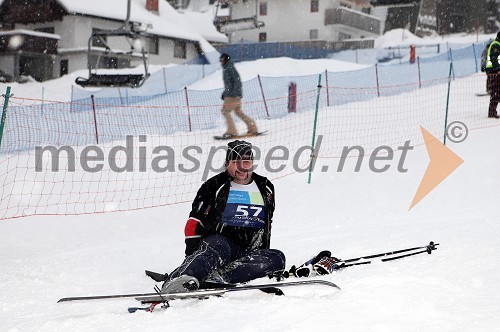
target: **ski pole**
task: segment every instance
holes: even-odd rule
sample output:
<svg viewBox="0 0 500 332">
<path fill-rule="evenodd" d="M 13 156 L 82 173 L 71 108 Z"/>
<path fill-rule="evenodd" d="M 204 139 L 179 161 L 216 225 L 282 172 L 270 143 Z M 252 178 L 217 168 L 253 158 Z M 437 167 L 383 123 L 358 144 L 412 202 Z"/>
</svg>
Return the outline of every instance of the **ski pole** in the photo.
<svg viewBox="0 0 500 332">
<path fill-rule="evenodd" d="M 363 259 L 369 259 L 386 256 L 407 252 L 420 249 L 425 249 L 424 253 L 425 252 L 429 253 L 433 250 L 435 250 L 438 248 L 434 247 L 440 244 L 436 244 L 432 241 L 428 244 L 430 245 L 423 246 L 404 249 L 387 252 L 365 256 L 348 259 L 343 261 L 346 263 L 349 263 L 357 261 Z M 403 257 L 409 256 L 411 255 L 407 255 L 405 256 L 400 256 Z M 385 259 L 387 261 L 391 259 Z M 359 265 L 361 264 L 357 264 L 355 265 Z"/>
<path fill-rule="evenodd" d="M 431 254 L 432 250 L 436 250 L 438 249 L 433 246 L 432 245 L 432 249 L 427 249 L 411 253 L 398 256 L 394 257 L 390 257 L 388 258 L 382 259 L 383 262 L 388 261 L 394 260 L 398 259 L 415 255 L 423 253 L 426 253 Z M 437 243 L 436 245 L 438 245 Z"/>
</svg>

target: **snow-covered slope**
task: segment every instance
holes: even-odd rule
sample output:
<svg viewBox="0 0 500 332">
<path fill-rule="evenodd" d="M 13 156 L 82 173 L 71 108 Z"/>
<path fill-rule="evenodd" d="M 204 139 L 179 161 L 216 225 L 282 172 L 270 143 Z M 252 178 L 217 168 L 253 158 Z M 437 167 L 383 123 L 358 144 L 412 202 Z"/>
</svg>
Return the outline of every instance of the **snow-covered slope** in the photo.
<svg viewBox="0 0 500 332">
<path fill-rule="evenodd" d="M 326 249 L 343 258 L 427 244 L 431 240 L 441 243 L 439 249 L 431 255 L 421 255 L 394 262 L 355 267 L 324 277 L 343 288 L 340 292 L 320 287 L 286 289 L 286 297 L 276 297 L 257 292 L 234 294 L 202 301 L 192 300 L 173 302 L 171 308 L 163 312 L 128 314 L 125 307 L 137 304 L 132 300 L 105 300 L 81 303 L 55 303 L 59 298 L 69 296 L 150 291 L 155 283 L 143 275 L 143 270 L 171 271 L 183 258 L 183 226 L 190 208 L 189 204 L 125 213 L 69 217 L 36 217 L 3 221 L 0 225 L 0 260 L 1 264 L 0 325 L 4 331 L 113 331 L 117 330 L 250 331 L 306 330 L 319 329 L 344 331 L 494 331 L 498 325 L 500 287 L 497 281 L 500 269 L 497 263 L 500 256 L 498 202 L 500 178 L 494 170 L 500 162 L 499 154 L 495 153 L 500 136 L 498 128 L 473 131 L 466 142 L 451 148 L 465 160 L 464 164 L 410 213 L 407 208 L 428 161 L 425 149 L 419 148 L 410 154 L 406 163 L 410 171 L 403 175 L 396 172 L 376 174 L 363 168 L 359 174 L 351 171 L 314 174 L 312 184 L 306 184 L 306 174 L 298 174 L 275 181 L 277 208 L 273 231 L 272 246 L 283 250 L 288 257 L 287 267 L 300 263 L 319 250 Z"/>
<path fill-rule="evenodd" d="M 447 145 L 465 161 L 459 168 L 411 211 L 408 207 L 429 161 L 425 147 L 419 146 L 410 152 L 405 162 L 408 172 L 400 174 L 395 167 L 384 173 L 372 173 L 365 164 L 358 173 L 349 160 L 342 171 L 314 172 L 311 184 L 307 184 L 307 173 L 296 174 L 275 180 L 277 206 L 273 227 L 272 247 L 279 248 L 287 255 L 287 267 L 301 263 L 320 250 L 329 249 L 336 257 L 344 258 L 428 244 L 431 240 L 440 244 L 438 251 L 397 261 L 354 267 L 323 277 L 343 288 L 340 292 L 321 287 L 286 289 L 284 298 L 256 292 L 229 294 L 221 298 L 172 302 L 172 307 L 165 311 L 129 314 L 125 308 L 138 304 L 132 299 L 105 300 L 77 303 L 55 303 L 60 297 L 152 291 L 154 282 L 145 276 L 142 270 L 170 271 L 182 261 L 184 249 L 183 229 L 191 204 L 180 204 L 166 207 L 129 212 L 79 216 L 46 216 L 0 221 L 0 331 L 308 331 L 312 330 L 347 331 L 495 331 L 500 323 L 500 287 L 497 281 L 500 271 L 500 234 L 499 199 L 500 177 L 496 169 L 500 162 L 498 147 L 500 132 L 497 127 L 473 130 L 464 143 Z M 307 70 L 312 62 L 298 61 L 290 69 L 289 76 Z M 196 144 L 196 137 L 186 137 L 186 145 Z M 485 111 L 471 115 L 477 118 L 485 117 Z M 270 132 L 265 139 L 271 141 L 276 133 Z M 410 136 L 419 135 L 419 128 L 414 128 Z M 318 169 L 330 160 L 320 159 Z M 207 88 L 217 83 L 206 81 Z M 254 70 L 262 65 L 255 61 Z M 70 85 L 61 84 L 61 91 Z M 470 98 L 477 98 L 470 90 Z M 478 98 L 478 104 L 486 102 Z"/>
<path fill-rule="evenodd" d="M 499 175 L 494 170 L 500 162 L 500 155 L 496 153 L 500 132 L 495 128 L 472 131 L 464 143 L 451 145 L 452 149 L 465 160 L 464 164 L 409 213 L 408 206 L 428 163 L 427 152 L 420 146 L 409 154 L 405 163 L 409 173 L 399 173 L 395 170 L 380 174 L 363 167 L 359 173 L 353 171 L 354 165 L 347 164 L 343 172 L 314 173 L 312 183 L 307 185 L 306 174 L 297 174 L 275 180 L 277 207 L 273 229 L 272 246 L 283 250 L 288 258 L 287 267 L 301 263 L 319 250 L 329 249 L 338 257 L 345 258 L 395 249 L 424 245 L 433 240 L 441 245 L 432 255 L 421 255 L 394 262 L 355 267 L 323 277 L 343 287 L 340 292 L 320 287 L 286 289 L 286 297 L 275 297 L 258 292 L 233 294 L 204 301 L 193 300 L 173 302 L 166 312 L 128 314 L 125 307 L 137 304 L 132 300 L 104 300 L 91 302 L 56 304 L 59 298 L 69 296 L 150 291 L 155 283 L 143 275 L 143 270 L 171 271 L 183 258 L 183 227 L 190 208 L 190 203 L 134 212 L 81 216 L 34 217 L 1 221 L 0 226 L 0 282 L 3 290 L 0 294 L 0 326 L 6 331 L 80 331 L 141 330 L 228 331 L 263 331 L 324 329 L 351 331 L 493 331 L 500 322 L 498 317 L 500 289 L 497 280 L 500 270 L 497 261 L 500 257 L 498 202 Z"/>
</svg>

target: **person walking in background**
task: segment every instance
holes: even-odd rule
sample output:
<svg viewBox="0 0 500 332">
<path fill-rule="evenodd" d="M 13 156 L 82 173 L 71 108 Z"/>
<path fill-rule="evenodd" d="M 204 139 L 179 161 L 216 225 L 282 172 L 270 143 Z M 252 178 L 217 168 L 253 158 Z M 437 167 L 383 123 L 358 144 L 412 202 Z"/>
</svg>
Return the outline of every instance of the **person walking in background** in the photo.
<svg viewBox="0 0 500 332">
<path fill-rule="evenodd" d="M 234 66 L 229 54 L 223 53 L 220 57 L 220 62 L 223 68 L 223 72 L 224 90 L 222 94 L 223 103 L 222 112 L 225 118 L 227 126 L 227 130 L 221 137 L 225 139 L 229 139 L 238 136 L 238 134 L 232 115 L 232 111 L 246 124 L 248 131 L 246 135 L 250 136 L 259 134 L 255 121 L 251 118 L 243 113 L 241 109 L 242 87 L 241 79 L 239 74 Z"/>
<path fill-rule="evenodd" d="M 488 91 L 490 94 L 490 99 L 488 115 L 489 118 L 500 118 L 498 114 L 496 109 L 498 104 L 500 100 L 500 66 L 498 58 L 500 54 L 500 31 L 496 38 L 490 45 L 488 49 L 487 55 L 486 72 L 488 76 Z"/>
</svg>

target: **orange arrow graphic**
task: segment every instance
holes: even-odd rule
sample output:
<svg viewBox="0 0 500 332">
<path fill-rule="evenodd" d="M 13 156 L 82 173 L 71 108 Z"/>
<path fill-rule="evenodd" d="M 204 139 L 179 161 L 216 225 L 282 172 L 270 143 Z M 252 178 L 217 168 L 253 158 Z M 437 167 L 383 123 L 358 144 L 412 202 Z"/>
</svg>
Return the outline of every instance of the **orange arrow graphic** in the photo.
<svg viewBox="0 0 500 332">
<path fill-rule="evenodd" d="M 410 210 L 426 196 L 459 166 L 463 163 L 463 160 L 457 155 L 421 126 L 420 127 L 426 146 L 430 161 L 425 173 L 420 183 L 409 209 Z"/>
</svg>

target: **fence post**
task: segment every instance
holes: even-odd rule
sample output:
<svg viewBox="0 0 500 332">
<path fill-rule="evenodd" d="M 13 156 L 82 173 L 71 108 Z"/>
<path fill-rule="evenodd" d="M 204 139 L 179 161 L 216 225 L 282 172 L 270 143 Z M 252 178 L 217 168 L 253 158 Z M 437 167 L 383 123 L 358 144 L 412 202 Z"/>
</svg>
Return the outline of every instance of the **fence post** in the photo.
<svg viewBox="0 0 500 332">
<path fill-rule="evenodd" d="M 42 100 L 41 107 L 41 114 L 43 117 L 44 102 L 44 86 L 42 86 L 42 98 L 41 102 Z"/>
<path fill-rule="evenodd" d="M 419 88 L 421 88 L 421 74 L 420 63 L 420 59 L 418 55 L 417 58 L 417 62 L 418 74 Z"/>
<path fill-rule="evenodd" d="M 70 113 L 72 112 L 74 97 L 74 87 L 72 83 L 71 88 L 71 96 L 70 109 Z"/>
<path fill-rule="evenodd" d="M 453 69 L 453 64 L 454 63 L 450 62 L 450 66 L 448 80 L 448 87 L 446 105 L 445 118 L 444 125 L 444 129 L 443 144 L 446 145 L 446 137 L 448 118 L 449 105 L 449 101 L 451 85 L 451 80 Z"/>
<path fill-rule="evenodd" d="M 288 92 L 288 113 L 296 113 L 297 90 L 297 86 L 295 82 L 290 82 Z"/>
<path fill-rule="evenodd" d="M 476 72 L 479 72 L 478 67 L 478 62 L 476 56 L 475 45 L 473 42 L 472 47 L 474 57 L 475 63 Z"/>
<path fill-rule="evenodd" d="M 325 70 L 325 78 L 326 88 L 327 104 L 328 108 L 330 106 L 329 97 L 329 91 L 328 76 L 328 72 L 329 71 Z"/>
<path fill-rule="evenodd" d="M 375 64 L 376 79 L 377 89 L 377 94 L 379 98 L 380 96 L 380 87 L 379 83 L 378 68 L 378 64 Z"/>
<path fill-rule="evenodd" d="M 97 123 L 96 113 L 95 104 L 94 95 L 91 95 L 92 106 L 94 122 L 95 129 L 96 143 L 97 144 L 99 144 L 98 132 Z"/>
<path fill-rule="evenodd" d="M 8 107 L 8 103 L 10 96 L 11 87 L 9 86 L 7 86 L 6 93 L 4 96 L 4 104 L 1 118 L 0 127 L 0 147 L 1 149 L 1 145 L 3 134 L 5 124 L 7 108 Z"/>
<path fill-rule="evenodd" d="M 121 104 L 123 106 L 124 104 L 122 95 L 121 90 L 122 89 L 118 88 L 118 92 Z"/>
<path fill-rule="evenodd" d="M 184 88 L 185 92 L 186 102 L 187 107 L 188 119 L 189 132 L 193 131 L 192 130 L 191 118 L 190 111 L 190 107 L 189 103 L 188 92 L 187 87 Z"/>
<path fill-rule="evenodd" d="M 165 68 L 163 68 L 163 78 L 164 82 L 165 94 L 169 93 L 168 92 L 167 87 L 166 75 Z"/>
<path fill-rule="evenodd" d="M 317 89 L 316 104 L 314 120 L 313 128 L 312 145 L 311 160 L 309 165 L 308 184 L 312 183 L 311 182 L 312 170 L 313 172 L 314 165 L 317 159 L 317 157 L 315 154 L 315 147 L 316 139 L 315 141 L 316 136 L 317 120 L 318 116 L 319 104 L 321 85 L 321 74 L 319 74 Z"/>
<path fill-rule="evenodd" d="M 258 80 L 262 96 L 266 113 L 268 119 L 270 119 L 270 117 L 267 104 L 265 97 L 263 88 L 261 80 L 260 75 L 258 75 Z"/>
<path fill-rule="evenodd" d="M 452 50 L 453 49 L 449 48 L 449 55 L 450 63 L 453 64 L 453 59 Z M 455 79 L 454 74 L 453 66 L 451 66 L 452 70 L 452 76 L 453 80 Z"/>
</svg>

